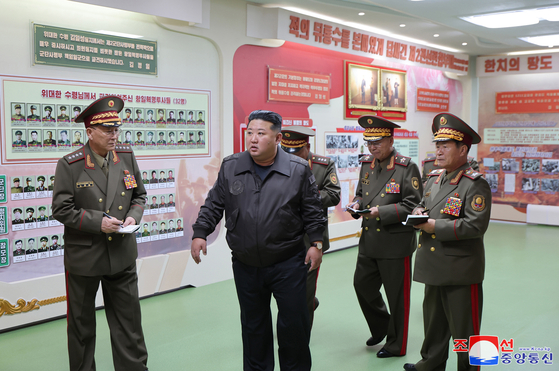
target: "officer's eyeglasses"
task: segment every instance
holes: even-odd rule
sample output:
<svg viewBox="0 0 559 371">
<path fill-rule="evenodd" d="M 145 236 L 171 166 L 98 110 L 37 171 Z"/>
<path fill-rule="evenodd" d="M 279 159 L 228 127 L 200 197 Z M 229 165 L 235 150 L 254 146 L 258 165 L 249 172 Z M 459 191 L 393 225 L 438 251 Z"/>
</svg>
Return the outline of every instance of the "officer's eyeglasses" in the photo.
<svg viewBox="0 0 559 371">
<path fill-rule="evenodd" d="M 121 135 L 119 134 L 123 131 L 120 128 L 111 130 L 105 130 L 94 128 L 94 129 L 99 131 L 105 135 L 109 137 L 116 136 Z"/>
</svg>

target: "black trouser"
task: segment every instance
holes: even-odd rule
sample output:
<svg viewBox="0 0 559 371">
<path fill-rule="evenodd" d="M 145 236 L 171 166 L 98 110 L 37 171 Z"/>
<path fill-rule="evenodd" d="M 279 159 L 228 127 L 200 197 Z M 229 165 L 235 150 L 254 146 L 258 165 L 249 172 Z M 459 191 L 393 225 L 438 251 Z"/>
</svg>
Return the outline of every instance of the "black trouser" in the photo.
<svg viewBox="0 0 559 371">
<path fill-rule="evenodd" d="M 274 369 L 273 331 L 270 304 L 272 293 L 276 300 L 278 308 L 277 329 L 277 335 L 279 346 L 279 363 L 282 371 L 299 370 L 311 370 L 311 358 L 309 346 L 310 328 L 308 311 L 306 305 L 306 282 L 308 266 L 303 263 L 306 255 L 304 250 L 296 255 L 284 261 L 265 267 L 250 267 L 233 257 L 233 270 L 237 293 L 241 311 L 241 316 L 243 347 L 243 370 L 248 371 L 268 371 Z"/>
<path fill-rule="evenodd" d="M 68 351 L 71 371 L 92 371 L 96 370 L 94 357 L 96 336 L 95 299 L 100 283 L 102 287 L 106 316 L 110 331 L 114 369 L 118 371 L 143 371 L 147 369 L 147 352 L 141 325 L 141 314 L 138 293 L 138 282 L 135 263 L 115 275 L 95 276 L 82 276 L 73 274 L 66 271 L 66 280 L 68 311 L 67 316 Z"/>
</svg>

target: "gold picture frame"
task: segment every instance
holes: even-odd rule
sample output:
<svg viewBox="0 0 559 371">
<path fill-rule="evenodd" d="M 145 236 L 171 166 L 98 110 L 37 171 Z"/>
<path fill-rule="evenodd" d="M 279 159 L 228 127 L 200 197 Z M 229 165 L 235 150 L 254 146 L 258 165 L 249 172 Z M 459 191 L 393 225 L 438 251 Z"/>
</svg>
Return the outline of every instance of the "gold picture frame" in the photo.
<svg viewBox="0 0 559 371">
<path fill-rule="evenodd" d="M 380 69 L 375 67 L 362 64 L 352 63 L 347 63 L 345 91 L 347 99 L 347 108 L 352 109 L 358 108 L 372 110 L 378 110 L 381 108 L 379 91 L 380 87 L 379 83 Z"/>
<path fill-rule="evenodd" d="M 382 97 L 380 101 L 380 109 L 383 111 L 396 111 L 407 112 L 408 101 L 407 100 L 407 87 L 406 72 L 382 69 L 380 71 L 380 85 L 379 90 Z"/>
</svg>

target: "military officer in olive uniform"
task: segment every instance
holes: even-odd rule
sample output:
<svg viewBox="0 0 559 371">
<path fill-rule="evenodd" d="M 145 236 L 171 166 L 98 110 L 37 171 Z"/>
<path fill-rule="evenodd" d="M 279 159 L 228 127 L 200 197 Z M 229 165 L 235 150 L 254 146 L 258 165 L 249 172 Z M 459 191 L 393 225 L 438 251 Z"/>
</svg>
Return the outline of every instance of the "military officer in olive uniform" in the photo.
<svg viewBox="0 0 559 371">
<path fill-rule="evenodd" d="M 50 130 L 46 132 L 48 138 L 43 140 L 43 145 L 46 147 L 55 147 L 56 145 L 56 141 L 57 140 L 53 139 L 53 134 Z"/>
<path fill-rule="evenodd" d="M 15 134 L 16 136 L 16 140 L 14 141 L 12 146 L 15 147 L 26 147 L 27 145 L 27 141 L 22 139 L 23 132 L 20 130 L 16 130 Z"/>
<path fill-rule="evenodd" d="M 36 218 L 34 217 L 35 209 L 31 207 L 28 207 L 26 210 L 27 214 L 27 218 L 25 219 L 25 223 L 34 223 L 36 222 Z"/>
<path fill-rule="evenodd" d="M 422 163 L 423 163 L 422 170 L 422 181 L 424 185 L 425 185 L 429 177 L 429 175 L 433 170 L 440 169 L 437 163 L 435 156 L 431 156 L 424 159 Z M 477 171 L 479 170 L 479 166 L 477 162 L 474 157 L 468 156 L 468 162 L 472 168 L 472 169 Z"/>
<path fill-rule="evenodd" d="M 423 198 L 419 206 L 414 210 L 414 214 L 429 214 L 428 222 L 416 226 L 421 229 L 415 265 L 414 281 L 426 284 L 423 307 L 424 329 L 425 338 L 421 350 L 421 360 L 415 364 L 405 364 L 403 369 L 424 371 L 429 370 L 445 370 L 448 355 L 450 338 L 468 340 L 471 335 L 480 335 L 480 328 L 483 296 L 482 283 L 484 277 L 485 263 L 483 238 L 489 224 L 491 207 L 491 193 L 489 185 L 480 173 L 471 169 L 467 156 L 472 144 L 477 144 L 482 140 L 475 131 L 459 118 L 449 113 L 442 113 L 435 116 L 432 127 L 437 148 L 436 153 L 438 163 L 441 168 L 430 173 Z M 468 352 L 457 352 L 458 360 L 457 371 L 478 370 L 478 366 L 470 366 Z"/>
<path fill-rule="evenodd" d="M 17 178 L 13 178 L 13 185 L 11 188 L 11 193 L 23 193 L 23 187 L 20 186 L 20 181 L 19 177 L 15 177 Z"/>
<path fill-rule="evenodd" d="M 59 107 L 60 113 L 57 117 L 58 122 L 69 122 L 70 118 L 66 113 L 67 107 L 65 106 L 61 106 Z"/>
<path fill-rule="evenodd" d="M 48 217 L 45 214 L 46 211 L 46 207 L 44 206 L 39 206 L 39 208 L 38 209 L 40 214 L 38 218 L 37 219 L 38 222 L 41 222 L 48 221 Z"/>
<path fill-rule="evenodd" d="M 140 179 L 141 174 L 132 149 L 126 145 L 116 145 L 121 123 L 119 113 L 125 104 L 118 96 L 106 96 L 90 104 L 76 119 L 77 123 L 84 122 L 89 141 L 82 148 L 61 158 L 58 162 L 55 175 L 57 180 L 54 188 L 52 209 L 54 217 L 64 225 L 66 283 L 68 307 L 68 324 L 67 328 L 70 364 L 70 370 L 94 370 L 95 324 L 95 298 L 100 282 L 103 290 L 108 322 L 112 339 L 118 339 L 111 342 L 114 368 L 123 371 L 147 371 L 147 352 L 143 335 L 137 285 L 136 260 L 138 255 L 135 235 L 117 233 L 121 226 L 140 224 L 144 209 L 146 192 Z"/>
<path fill-rule="evenodd" d="M 359 210 L 369 209 L 371 212 L 360 215 L 352 212 L 354 218 L 363 217 L 362 226 L 363 230 L 359 243 L 359 250 L 354 280 L 354 286 L 360 306 L 368 325 L 371 335 L 366 343 L 369 347 L 378 344 L 386 337 L 385 345 L 377 352 L 377 357 L 384 358 L 406 355 L 407 346 L 411 283 L 411 259 L 416 247 L 416 233 L 414 229 L 402 224 L 421 199 L 422 186 L 418 166 L 407 157 L 401 156 L 394 148 L 394 129 L 401 127 L 381 117 L 369 116 L 361 116 L 357 122 L 365 129 L 364 138 L 372 155 L 362 157 L 361 162 L 360 178 L 353 202 L 348 206 Z M 379 290 L 384 286 L 390 310 L 390 314 Z"/>
<path fill-rule="evenodd" d="M 49 249 L 47 245 L 48 239 L 48 237 L 44 236 L 40 238 L 40 240 L 41 244 L 38 250 L 38 252 L 47 252 Z"/>
<path fill-rule="evenodd" d="M 44 109 L 45 115 L 42 119 L 43 122 L 54 122 L 55 120 L 53 116 L 52 118 L 52 110 L 53 110 L 51 106 L 45 106 Z"/>
<path fill-rule="evenodd" d="M 16 113 L 11 116 L 11 120 L 14 121 L 26 121 L 25 116 L 21 114 L 21 110 L 22 108 L 20 104 L 16 104 L 14 107 L 15 112 Z"/>
<path fill-rule="evenodd" d="M 27 116 L 27 121 L 41 121 L 41 117 L 40 116 L 35 114 L 35 112 L 37 109 L 38 108 L 34 105 L 31 105 L 30 108 L 30 112 L 31 114 Z"/>
<path fill-rule="evenodd" d="M 23 248 L 23 241 L 20 239 L 15 241 L 15 246 L 17 248 L 13 250 L 13 256 L 20 256 L 25 255 L 25 251 Z"/>
<path fill-rule="evenodd" d="M 37 249 L 35 247 L 35 239 L 33 238 L 29 238 L 27 241 L 27 247 L 26 254 L 35 254 L 37 253 Z"/>
<path fill-rule="evenodd" d="M 49 248 L 49 250 L 54 251 L 60 249 L 61 247 L 58 243 L 58 236 L 56 235 L 51 236 L 52 244 Z"/>
<path fill-rule="evenodd" d="M 135 140 L 135 145 L 138 146 L 144 146 L 145 144 L 145 143 L 142 139 L 142 132 L 140 131 L 138 131 L 136 132 L 137 138 L 136 142 Z"/>
<path fill-rule="evenodd" d="M 50 176 L 50 185 L 48 186 L 48 190 L 51 191 L 55 190 L 54 189 L 54 185 L 55 177 L 54 175 L 52 176 Z"/>
<path fill-rule="evenodd" d="M 31 186 L 32 178 L 28 177 L 27 176 L 26 181 L 27 186 L 25 187 L 24 188 L 24 192 L 35 192 L 35 188 L 32 184 Z"/>
<path fill-rule="evenodd" d="M 43 175 L 37 177 L 38 186 L 36 187 L 36 191 L 47 191 L 47 187 L 44 186 L 45 178 L 46 177 L 42 176 Z"/>
<path fill-rule="evenodd" d="M 12 220 L 12 224 L 24 224 L 24 219 L 21 218 L 22 210 L 21 208 L 14 208 L 13 211 L 14 216 L 13 216 Z"/>
<path fill-rule="evenodd" d="M 282 135 L 281 146 L 284 151 L 299 157 L 307 161 L 316 180 L 321 199 L 325 217 L 328 217 L 328 207 L 336 206 L 340 202 L 341 190 L 334 162 L 330 158 L 317 155 L 310 151 L 309 136 L 315 136 L 315 131 L 307 127 L 299 126 L 289 126 L 282 129 Z M 307 273 L 307 306 L 310 314 L 311 326 L 313 322 L 314 312 L 318 304 L 318 299 L 315 298 L 318 275 L 320 267 Z M 330 248 L 328 228 L 326 227 L 323 234 L 323 246 L 322 251 L 325 252 Z M 307 235 L 305 235 L 305 242 L 307 249 L 310 247 L 310 241 Z"/>
</svg>

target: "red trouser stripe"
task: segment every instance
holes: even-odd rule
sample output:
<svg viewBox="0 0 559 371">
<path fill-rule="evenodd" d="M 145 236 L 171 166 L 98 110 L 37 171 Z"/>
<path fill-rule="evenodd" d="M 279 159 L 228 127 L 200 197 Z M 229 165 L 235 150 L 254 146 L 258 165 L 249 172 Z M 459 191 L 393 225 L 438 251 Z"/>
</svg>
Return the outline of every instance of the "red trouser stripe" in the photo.
<svg viewBox="0 0 559 371">
<path fill-rule="evenodd" d="M 405 310 L 404 319 L 404 329 L 403 340 L 401 348 L 400 355 L 404 355 L 406 354 L 408 335 L 409 320 L 410 308 L 411 284 L 411 277 L 410 260 L 410 256 L 404 258 L 404 270 L 405 268 L 404 277 L 404 312 Z"/>
<path fill-rule="evenodd" d="M 471 286 L 471 295 L 472 315 L 472 319 L 474 335 L 480 335 L 480 327 L 479 304 L 479 286 L 478 284 L 474 284 L 472 285 Z"/>
</svg>

